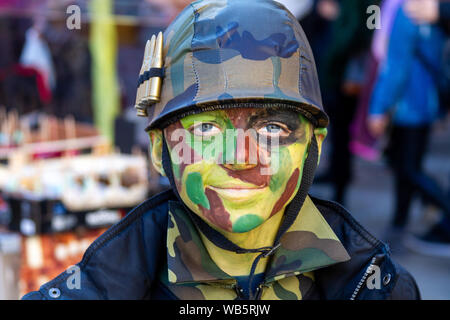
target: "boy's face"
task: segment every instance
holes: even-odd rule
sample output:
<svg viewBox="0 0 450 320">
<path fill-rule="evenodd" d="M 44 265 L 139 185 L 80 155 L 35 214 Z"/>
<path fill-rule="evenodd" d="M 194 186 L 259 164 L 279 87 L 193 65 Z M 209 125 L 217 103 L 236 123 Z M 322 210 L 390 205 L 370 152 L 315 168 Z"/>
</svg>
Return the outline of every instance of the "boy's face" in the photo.
<svg viewBox="0 0 450 320">
<path fill-rule="evenodd" d="M 303 167 L 312 133 L 312 126 L 304 117 L 293 111 L 278 109 L 240 108 L 205 112 L 188 116 L 164 129 L 164 135 L 169 148 L 176 187 L 184 203 L 196 214 L 214 226 L 225 231 L 241 233 L 252 230 L 283 209 L 290 202 L 297 192 L 301 181 Z M 154 130 L 150 132 L 152 143 L 152 156 L 155 164 L 155 150 L 161 150 L 161 132 Z"/>
</svg>

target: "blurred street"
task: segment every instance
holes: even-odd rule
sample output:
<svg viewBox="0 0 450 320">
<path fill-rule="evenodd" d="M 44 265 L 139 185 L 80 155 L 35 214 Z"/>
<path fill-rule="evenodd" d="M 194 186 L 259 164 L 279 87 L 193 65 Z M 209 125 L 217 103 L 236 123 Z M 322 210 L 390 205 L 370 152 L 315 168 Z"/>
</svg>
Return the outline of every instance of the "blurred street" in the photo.
<svg viewBox="0 0 450 320">
<path fill-rule="evenodd" d="M 359 158 L 354 158 L 354 179 L 349 189 L 346 207 L 355 218 L 376 237 L 385 241 L 392 213 L 393 197 L 393 180 L 389 169 L 381 162 L 368 162 Z M 422 295 L 422 299 L 450 299 L 450 259 L 422 255 L 402 248 L 391 243 L 392 252 L 394 259 L 408 270 L 415 278 Z M 431 138 L 430 150 L 425 162 L 425 171 L 438 181 L 442 186 L 449 190 L 450 180 L 450 128 L 447 124 L 447 129 L 439 128 L 435 129 Z M 410 232 L 421 232 L 423 226 L 426 213 L 419 200 L 415 200 L 408 226 Z M 325 199 L 330 198 L 331 190 L 328 185 L 313 185 L 311 194 Z M 325 141 L 325 150 L 319 168 L 319 174 L 328 165 L 327 150 L 327 144 Z"/>
</svg>

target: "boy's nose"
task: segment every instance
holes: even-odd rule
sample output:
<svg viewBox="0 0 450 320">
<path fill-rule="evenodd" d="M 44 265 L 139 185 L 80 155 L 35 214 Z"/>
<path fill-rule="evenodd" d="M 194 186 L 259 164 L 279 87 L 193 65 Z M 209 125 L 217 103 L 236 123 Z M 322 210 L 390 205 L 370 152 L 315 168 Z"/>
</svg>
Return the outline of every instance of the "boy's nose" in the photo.
<svg viewBox="0 0 450 320">
<path fill-rule="evenodd" d="M 259 161 L 258 156 L 258 146 L 257 141 L 251 133 L 247 132 L 243 129 L 238 129 L 236 132 L 236 137 L 234 151 L 232 161 L 228 161 L 224 165 L 224 167 L 230 170 L 238 171 L 249 170 L 255 168 L 258 164 Z"/>
<path fill-rule="evenodd" d="M 243 164 L 224 164 L 224 168 L 225 167 L 230 170 L 239 171 L 252 169 L 256 167 L 258 165 L 256 164 L 245 163 Z"/>
</svg>

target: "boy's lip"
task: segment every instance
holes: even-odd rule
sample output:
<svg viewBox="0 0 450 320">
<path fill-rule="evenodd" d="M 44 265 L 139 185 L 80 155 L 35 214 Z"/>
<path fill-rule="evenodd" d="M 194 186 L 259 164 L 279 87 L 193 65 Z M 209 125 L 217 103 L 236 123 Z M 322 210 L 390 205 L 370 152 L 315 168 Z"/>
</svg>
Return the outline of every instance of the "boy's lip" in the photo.
<svg viewBox="0 0 450 320">
<path fill-rule="evenodd" d="M 267 186 L 257 186 L 253 187 L 241 186 L 207 186 L 214 189 L 226 189 L 243 190 L 249 190 L 262 189 L 266 187 Z"/>
<path fill-rule="evenodd" d="M 254 190 L 263 189 L 267 187 L 267 184 L 259 185 L 252 184 L 241 181 L 242 182 L 231 181 L 227 181 L 222 183 L 218 183 L 215 185 L 206 185 L 207 188 L 215 189 L 219 189 L 230 190 L 230 189 L 237 190 Z"/>
<path fill-rule="evenodd" d="M 266 187 L 267 186 L 257 187 L 259 186 L 251 187 L 237 187 L 235 186 L 231 187 L 227 187 L 221 186 L 219 187 L 209 186 L 207 187 L 214 191 L 219 195 L 225 198 L 236 201 L 241 200 L 246 200 L 250 197 L 254 197 L 254 196 L 263 192 Z"/>
</svg>

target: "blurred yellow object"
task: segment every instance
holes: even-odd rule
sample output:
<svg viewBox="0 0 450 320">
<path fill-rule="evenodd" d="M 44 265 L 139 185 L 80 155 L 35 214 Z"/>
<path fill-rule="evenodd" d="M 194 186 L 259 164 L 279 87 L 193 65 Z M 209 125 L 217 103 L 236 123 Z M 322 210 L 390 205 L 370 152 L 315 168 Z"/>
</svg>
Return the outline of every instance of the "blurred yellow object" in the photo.
<svg viewBox="0 0 450 320">
<path fill-rule="evenodd" d="M 92 20 L 90 28 L 90 47 L 92 58 L 93 96 L 93 104 L 95 124 L 102 134 L 112 141 L 114 136 L 114 121 L 119 109 L 119 94 L 116 70 L 117 42 L 116 28 L 112 12 L 114 3 L 110 0 L 92 0 L 89 4 L 89 9 L 92 15 Z"/>
</svg>

